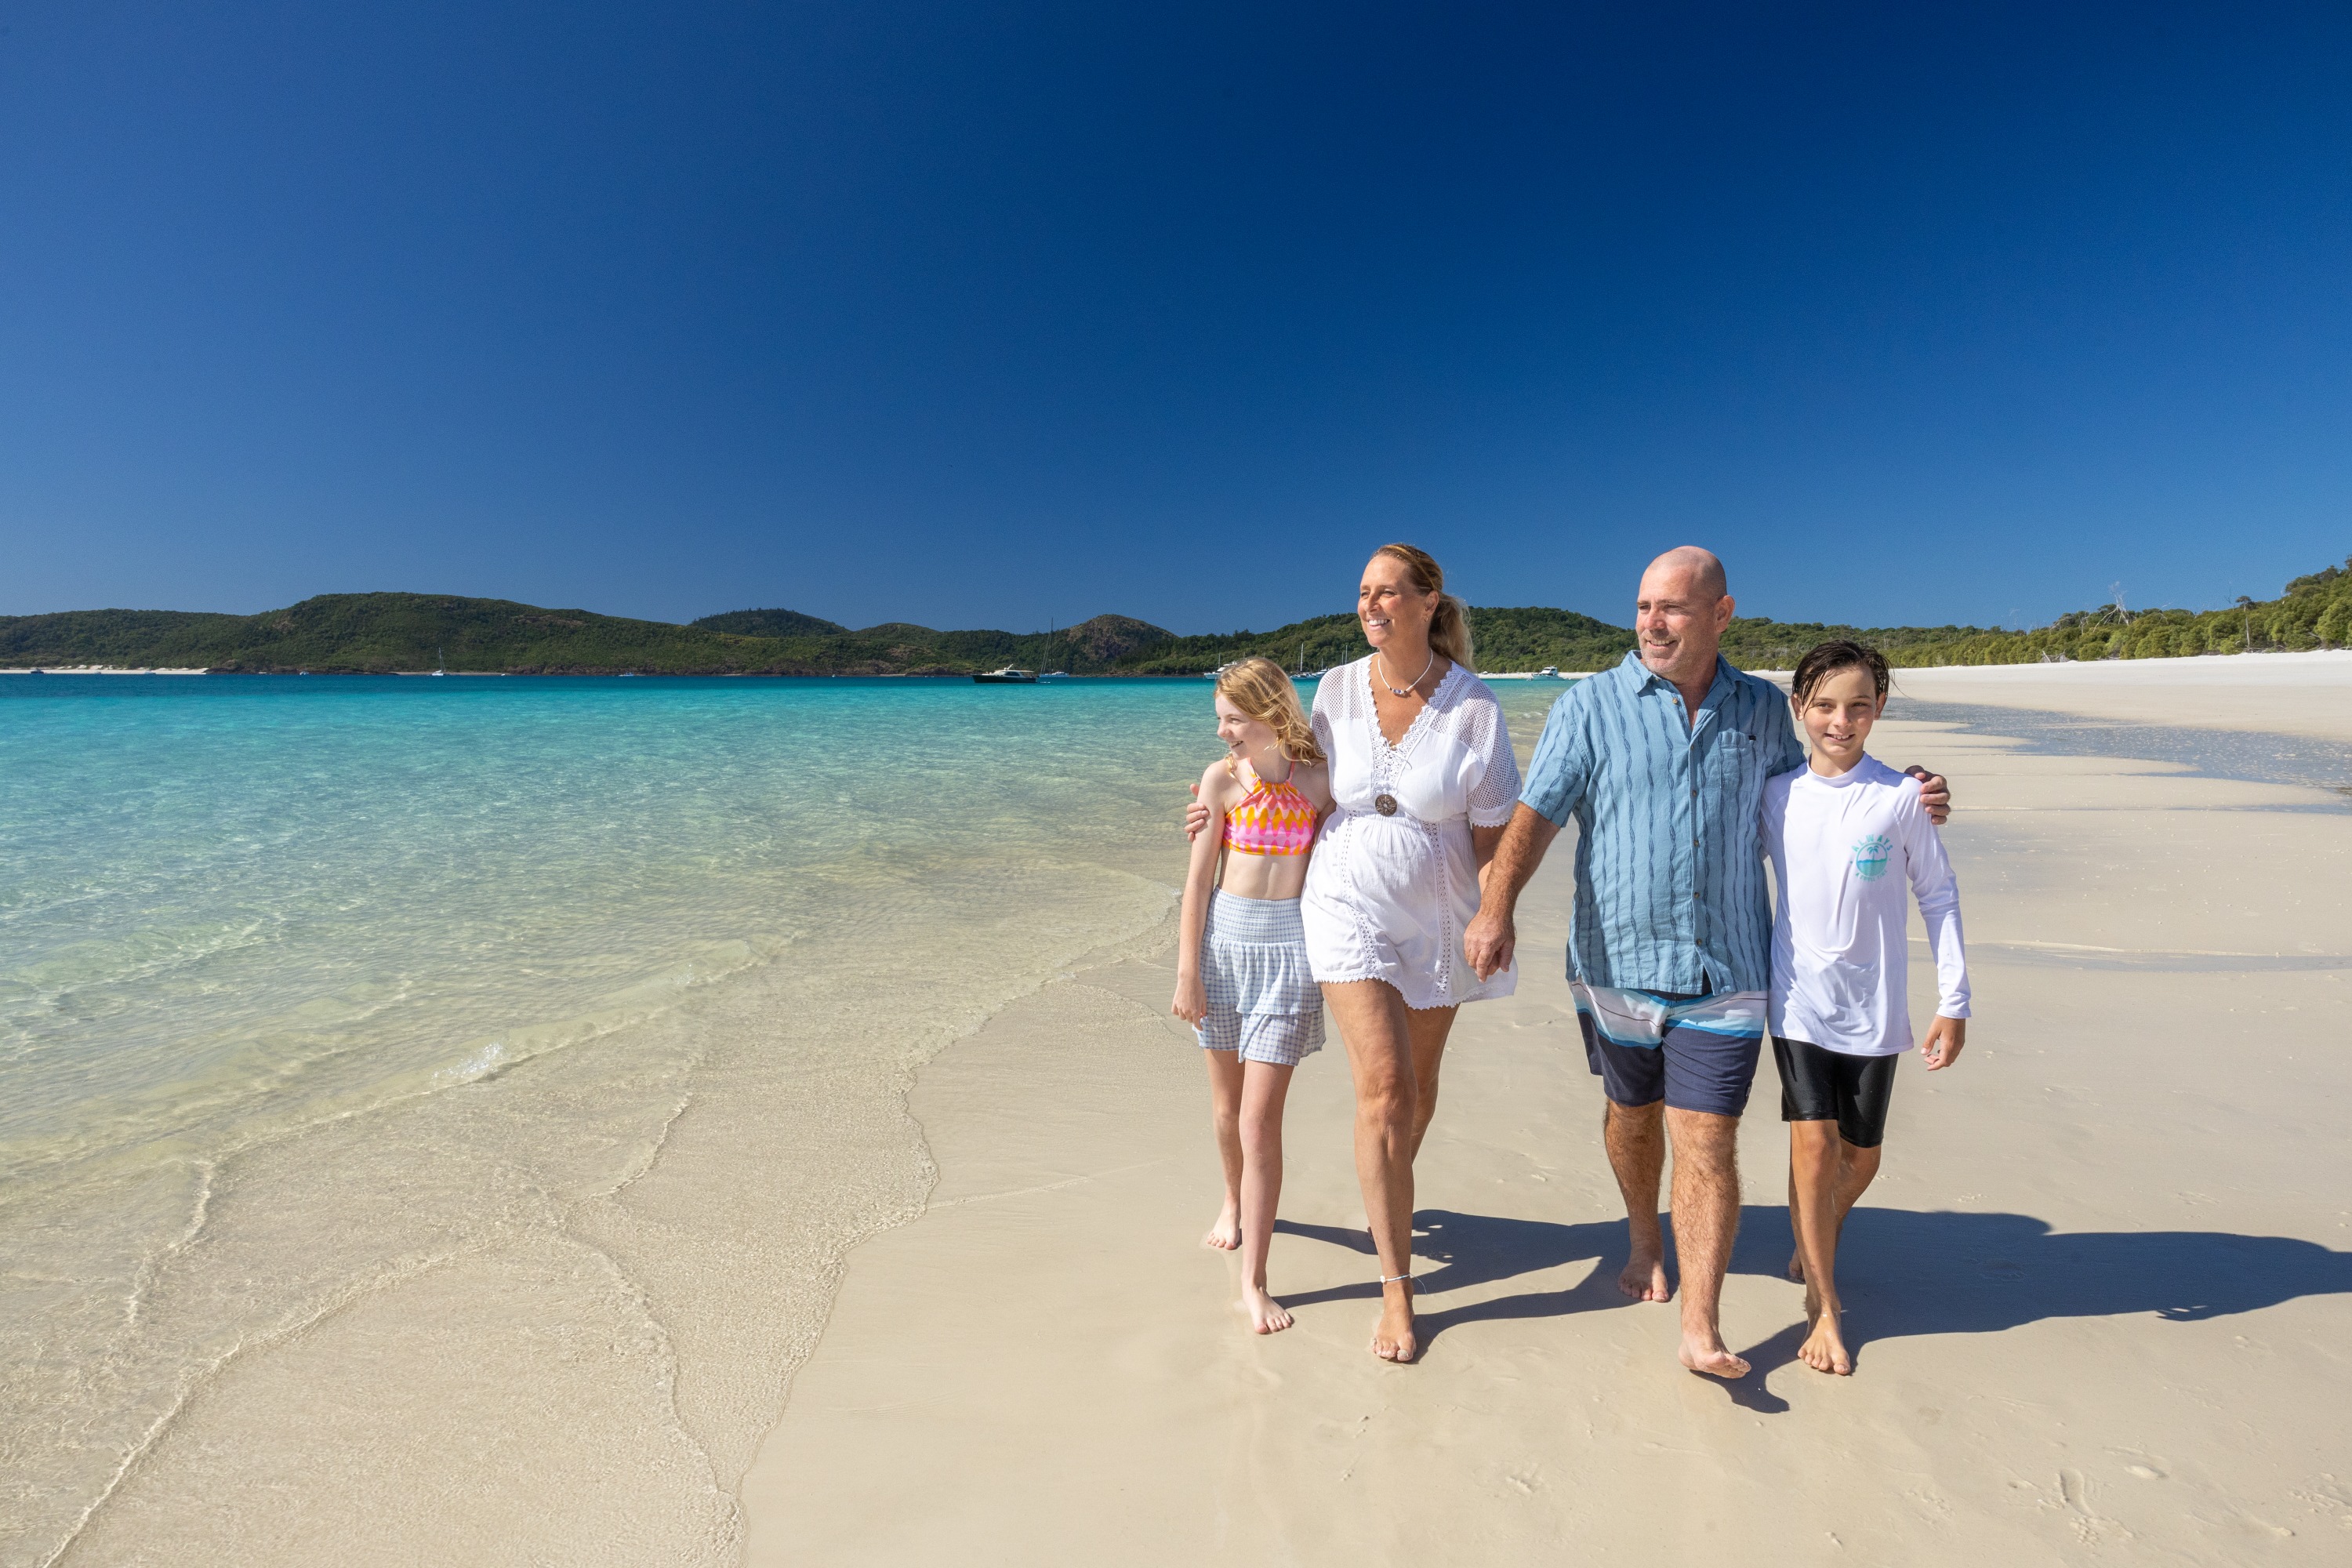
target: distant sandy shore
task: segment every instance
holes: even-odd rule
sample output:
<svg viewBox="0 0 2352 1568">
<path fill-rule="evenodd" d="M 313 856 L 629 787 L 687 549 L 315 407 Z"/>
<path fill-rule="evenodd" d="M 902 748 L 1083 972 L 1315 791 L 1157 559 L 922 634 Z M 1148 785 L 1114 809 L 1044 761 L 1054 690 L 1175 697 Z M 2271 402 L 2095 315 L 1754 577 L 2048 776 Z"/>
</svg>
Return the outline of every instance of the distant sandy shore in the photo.
<svg viewBox="0 0 2352 1568">
<path fill-rule="evenodd" d="M 2352 816 L 2328 792 L 2194 777 L 2168 763 L 2023 753 L 2001 739 L 1890 721 L 1876 751 L 1948 772 L 1961 806 L 1946 837 L 1962 878 L 1979 1005 L 1967 1058 L 1947 1074 L 1901 1069 L 1885 1173 L 1852 1222 L 1843 1264 L 1858 1374 L 1834 1381 L 1795 1363 L 1801 1291 L 1785 1279 L 1784 1139 L 1768 1062 L 1742 1135 L 1748 1210 L 1726 1299 L 1726 1334 L 1759 1369 L 1732 1386 L 1677 1368 L 1673 1309 L 1626 1303 L 1614 1288 L 1623 1231 L 1563 976 L 1569 846 L 1557 847 L 1526 907 L 1519 994 L 1466 1009 L 1449 1053 L 1445 1097 L 1420 1168 L 1424 1362 L 1391 1368 L 1366 1353 L 1375 1294 L 1349 1148 L 1348 1067 L 1338 1042 L 1297 1074 L 1274 1281 L 1299 1324 L 1272 1339 L 1244 1334 L 1230 1307 L 1234 1263 L 1196 1245 L 1217 1201 L 1199 1051 L 1167 1014 L 1166 957 L 1087 971 L 1013 1006 L 924 1070 L 910 1101 L 941 1173 L 923 1216 L 853 1253 L 828 1326 L 743 1484 L 750 1564 L 1652 1562 L 2063 1564 L 2093 1560 L 2334 1564 L 2352 1550 L 2352 1492 L 2340 1414 L 2352 1400 L 2352 1217 L 2344 1207 L 2352 1064 L 2339 1046 L 2352 991 Z M 2352 655 L 1899 672 L 1912 695 L 2142 721 L 2345 735 Z M 1915 1012 L 1931 1005 L 1915 963 Z"/>
<path fill-rule="evenodd" d="M 1897 690 L 1923 700 L 2047 710 L 2121 722 L 2264 731 L 2352 742 L 2352 649 L 2084 663 L 1907 668 L 1895 672 Z"/>
<path fill-rule="evenodd" d="M 41 666 L 19 668 L 0 668 L 0 675 L 119 675 L 196 676 L 209 673 L 205 668 L 127 667 L 98 666 Z"/>
</svg>

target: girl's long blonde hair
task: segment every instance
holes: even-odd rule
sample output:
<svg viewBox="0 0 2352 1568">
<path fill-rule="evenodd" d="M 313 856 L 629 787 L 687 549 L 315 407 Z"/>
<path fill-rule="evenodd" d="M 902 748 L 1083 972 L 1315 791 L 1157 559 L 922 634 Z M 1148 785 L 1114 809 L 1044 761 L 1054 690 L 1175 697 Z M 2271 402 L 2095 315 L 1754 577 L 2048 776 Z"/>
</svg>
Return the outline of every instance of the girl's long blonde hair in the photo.
<svg viewBox="0 0 2352 1568">
<path fill-rule="evenodd" d="M 1275 733 L 1279 749 L 1294 763 L 1318 764 L 1326 761 L 1289 676 L 1269 658 L 1251 656 L 1232 665 L 1217 677 L 1216 690 L 1249 718 L 1267 725 Z"/>
<path fill-rule="evenodd" d="M 1396 542 L 1381 546 L 1374 554 L 1388 556 L 1404 564 L 1420 592 L 1438 595 L 1428 634 L 1431 648 L 1450 661 L 1475 672 L 1473 639 L 1465 601 L 1444 591 L 1444 574 L 1442 567 L 1429 553 L 1409 543 Z"/>
</svg>

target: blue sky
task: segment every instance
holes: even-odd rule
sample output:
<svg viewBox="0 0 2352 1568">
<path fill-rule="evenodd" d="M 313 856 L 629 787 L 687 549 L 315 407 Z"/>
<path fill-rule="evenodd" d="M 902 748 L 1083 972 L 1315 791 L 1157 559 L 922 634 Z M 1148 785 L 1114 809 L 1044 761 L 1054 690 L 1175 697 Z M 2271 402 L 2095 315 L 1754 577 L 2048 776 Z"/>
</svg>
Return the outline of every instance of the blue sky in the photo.
<svg viewBox="0 0 2352 1568">
<path fill-rule="evenodd" d="M 839 619 L 1026 628 L 1116 609 L 1186 631 L 1261 626 L 1348 606 L 1363 555 L 1394 536 L 1433 548 L 1474 603 L 1562 605 L 1623 622 L 1641 562 L 1684 541 L 1718 548 L 1747 612 L 1792 619 L 2029 624 L 2107 597 L 2205 607 L 2352 552 L 2352 16 L 2344 5 L 1108 6 L 916 4 L 153 4 L 0 9 L 0 614 L 108 605 L 257 611 L 320 592 L 392 588 L 495 595 L 667 619 L 776 604 Z"/>
</svg>

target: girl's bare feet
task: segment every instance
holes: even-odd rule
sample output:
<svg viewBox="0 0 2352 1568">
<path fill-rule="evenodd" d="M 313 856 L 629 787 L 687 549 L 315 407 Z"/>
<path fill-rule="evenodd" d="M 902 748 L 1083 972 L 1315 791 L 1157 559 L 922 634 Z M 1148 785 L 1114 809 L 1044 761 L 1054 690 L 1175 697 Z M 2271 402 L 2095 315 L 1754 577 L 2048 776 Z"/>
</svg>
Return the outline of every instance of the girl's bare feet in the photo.
<svg viewBox="0 0 2352 1568">
<path fill-rule="evenodd" d="M 1850 1375 L 1853 1369 L 1851 1355 L 1842 1338 L 1839 1307 L 1808 1301 L 1808 1315 L 1812 1323 L 1811 1331 L 1798 1351 L 1800 1359 L 1815 1370 L 1837 1375 Z"/>
<path fill-rule="evenodd" d="M 1202 1245 L 1205 1247 L 1229 1251 L 1236 1249 L 1241 1242 L 1237 1211 L 1237 1199 L 1229 1194 L 1218 1217 L 1203 1237 Z"/>
<path fill-rule="evenodd" d="M 1384 1282 L 1383 1289 L 1383 1311 L 1370 1345 L 1374 1356 L 1402 1364 L 1415 1361 L 1419 1350 L 1412 1302 L 1412 1285 L 1411 1279 Z"/>
<path fill-rule="evenodd" d="M 1275 1334 L 1292 1326 L 1294 1319 L 1261 1285 L 1244 1284 L 1239 1304 L 1249 1319 L 1252 1331 L 1260 1334 Z"/>
</svg>

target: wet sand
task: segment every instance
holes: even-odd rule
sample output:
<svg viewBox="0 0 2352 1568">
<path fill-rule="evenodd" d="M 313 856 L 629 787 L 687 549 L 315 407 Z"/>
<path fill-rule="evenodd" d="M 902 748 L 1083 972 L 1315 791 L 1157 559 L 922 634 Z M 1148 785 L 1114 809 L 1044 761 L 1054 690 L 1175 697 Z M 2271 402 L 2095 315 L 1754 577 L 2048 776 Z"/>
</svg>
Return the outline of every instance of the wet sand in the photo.
<svg viewBox="0 0 2352 1568">
<path fill-rule="evenodd" d="M 1420 1164 L 1423 1361 L 1387 1367 L 1366 1353 L 1375 1299 L 1349 1153 L 1347 1064 L 1337 1044 L 1299 1069 L 1288 1120 L 1289 1171 L 1272 1281 L 1299 1323 L 1269 1339 L 1245 1334 L 1231 1306 L 1235 1263 L 1196 1245 L 1218 1198 L 1199 1051 L 1164 1011 L 1172 976 L 1164 952 L 1090 970 L 1017 1003 L 923 1070 L 909 1102 L 941 1174 L 920 1219 L 854 1252 L 827 1326 L 742 1484 L 749 1563 L 1361 1563 L 1579 1559 L 1647 1562 L 1704 1552 L 1709 1561 L 2338 1563 L 2352 1546 L 2352 1483 L 2339 1416 L 2352 1393 L 2352 1212 L 2343 1195 L 2352 1071 L 2339 1046 L 2352 989 L 2352 814 L 2328 791 L 2186 776 L 2178 765 L 2026 753 L 2001 739 L 1890 721 L 1875 751 L 1948 771 L 1963 806 L 1946 837 L 1961 876 L 1979 1004 L 1967 1056 L 1944 1075 L 1901 1068 L 1883 1175 L 1854 1216 L 1841 1261 L 1857 1375 L 1832 1380 L 1797 1363 L 1801 1289 L 1786 1281 L 1785 1143 L 1768 1062 L 1742 1137 L 1746 1215 L 1725 1301 L 1726 1336 L 1758 1369 L 1735 1385 L 1696 1378 L 1675 1364 L 1675 1310 L 1627 1302 L 1615 1289 L 1623 1231 L 1559 961 L 1567 926 L 1568 846 L 1559 845 L 1524 907 L 1520 994 L 1465 1010 L 1449 1053 L 1444 1104 Z M 2110 689 L 2031 671 L 2031 707 L 2131 717 Z M 2229 708 L 2200 698 L 2168 703 L 2169 724 Z M 1915 1014 L 1930 1006 L 1924 957 L 1913 966 Z"/>
</svg>

